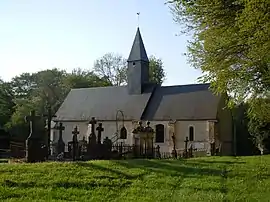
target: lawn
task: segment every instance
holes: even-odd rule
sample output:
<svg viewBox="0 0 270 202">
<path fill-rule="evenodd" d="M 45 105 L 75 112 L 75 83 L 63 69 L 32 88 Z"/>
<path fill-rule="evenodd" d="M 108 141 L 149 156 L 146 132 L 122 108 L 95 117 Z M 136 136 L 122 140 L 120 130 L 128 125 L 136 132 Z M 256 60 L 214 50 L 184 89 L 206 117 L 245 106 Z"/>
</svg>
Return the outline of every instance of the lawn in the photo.
<svg viewBox="0 0 270 202">
<path fill-rule="evenodd" d="M 270 201 L 270 156 L 254 156 L 252 157 L 213 157 L 197 158 L 185 160 L 138 160 L 104 161 L 77 162 L 63 163 L 53 162 L 34 164 L 14 164 L 0 163 L 0 201 L 111 201 L 122 201 L 124 202 L 135 201 L 145 202 L 150 201 L 156 202 L 161 201 L 190 201 L 194 202 L 199 201 Z"/>
</svg>

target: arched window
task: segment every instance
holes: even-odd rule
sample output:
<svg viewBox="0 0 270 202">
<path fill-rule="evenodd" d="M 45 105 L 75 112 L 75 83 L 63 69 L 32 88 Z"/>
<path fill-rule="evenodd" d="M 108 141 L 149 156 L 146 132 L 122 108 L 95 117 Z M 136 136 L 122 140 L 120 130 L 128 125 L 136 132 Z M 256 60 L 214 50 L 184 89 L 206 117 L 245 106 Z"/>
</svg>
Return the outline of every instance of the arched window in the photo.
<svg viewBox="0 0 270 202">
<path fill-rule="evenodd" d="M 194 141 L 194 128 L 195 127 L 191 126 L 189 128 L 189 141 Z"/>
<path fill-rule="evenodd" d="M 164 143 L 164 125 L 160 124 L 156 125 L 156 143 Z"/>
<path fill-rule="evenodd" d="M 120 131 L 120 139 L 127 139 L 127 131 L 125 127 L 123 126 Z"/>
</svg>

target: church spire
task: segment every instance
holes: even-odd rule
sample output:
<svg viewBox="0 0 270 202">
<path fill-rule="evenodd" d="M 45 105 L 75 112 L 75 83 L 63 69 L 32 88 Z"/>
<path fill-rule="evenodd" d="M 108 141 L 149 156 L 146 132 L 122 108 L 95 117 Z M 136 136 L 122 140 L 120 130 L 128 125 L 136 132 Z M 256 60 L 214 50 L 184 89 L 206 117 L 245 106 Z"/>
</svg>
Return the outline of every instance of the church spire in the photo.
<svg viewBox="0 0 270 202">
<path fill-rule="evenodd" d="M 132 47 L 130 54 L 128 58 L 128 62 L 132 62 L 139 61 L 149 62 L 149 61 L 144 45 L 141 35 L 139 27 L 138 26 L 137 31 Z"/>
<path fill-rule="evenodd" d="M 128 71 L 127 75 L 128 79 L 128 88 L 129 94 L 142 94 L 144 90 L 144 85 L 148 83 L 149 81 L 149 61 L 142 39 L 139 28 L 138 28 L 129 57 L 127 63 L 128 61 Z"/>
</svg>

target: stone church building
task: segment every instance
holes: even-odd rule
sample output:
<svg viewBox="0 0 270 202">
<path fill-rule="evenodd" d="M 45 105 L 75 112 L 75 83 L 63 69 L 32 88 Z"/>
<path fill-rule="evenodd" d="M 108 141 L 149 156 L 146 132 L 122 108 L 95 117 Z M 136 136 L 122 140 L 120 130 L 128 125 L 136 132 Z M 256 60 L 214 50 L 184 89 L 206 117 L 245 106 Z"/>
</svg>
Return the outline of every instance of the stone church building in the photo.
<svg viewBox="0 0 270 202">
<path fill-rule="evenodd" d="M 106 137 L 112 138 L 119 137 L 117 132 L 122 128 L 123 124 L 127 130 L 127 139 L 121 139 L 115 138 L 115 142 L 123 142 L 130 145 L 134 144 L 135 139 L 132 131 L 136 127 L 139 120 L 151 122 L 150 126 L 155 130 L 154 139 L 154 144 L 160 146 L 161 152 L 172 152 L 173 148 L 173 144 L 172 135 L 175 134 L 176 150 L 184 150 L 184 142 L 187 136 L 194 148 L 210 151 L 210 143 L 215 142 L 215 145 L 219 146 L 222 155 L 231 155 L 233 152 L 233 143 L 232 120 L 231 112 L 225 108 L 225 102 L 226 96 L 215 96 L 209 89 L 209 84 L 200 84 L 165 86 L 149 83 L 149 62 L 140 32 L 138 28 L 127 63 L 128 67 L 128 82 L 127 86 L 120 86 L 72 89 L 57 112 L 53 122 L 57 123 L 62 122 L 65 128 L 63 132 L 63 139 L 66 143 L 72 140 L 72 130 L 76 125 L 80 132 L 78 139 L 88 138 L 90 131 L 89 123 L 91 117 L 95 117 L 97 121 L 103 123 L 104 131 L 102 135 L 102 140 Z M 52 142 L 57 142 L 58 138 L 58 131 L 52 131 Z"/>
</svg>

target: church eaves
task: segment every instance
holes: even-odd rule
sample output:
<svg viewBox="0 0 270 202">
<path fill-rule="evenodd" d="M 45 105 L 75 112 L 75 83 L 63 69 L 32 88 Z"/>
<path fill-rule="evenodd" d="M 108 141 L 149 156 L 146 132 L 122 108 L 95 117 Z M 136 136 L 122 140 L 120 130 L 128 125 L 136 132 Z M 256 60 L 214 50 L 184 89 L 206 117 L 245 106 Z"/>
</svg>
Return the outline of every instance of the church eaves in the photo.
<svg viewBox="0 0 270 202">
<path fill-rule="evenodd" d="M 128 62 L 138 61 L 142 61 L 149 62 L 149 61 L 144 45 L 139 28 L 138 27 L 137 31 L 132 47 L 130 54 L 128 58 Z"/>
</svg>

